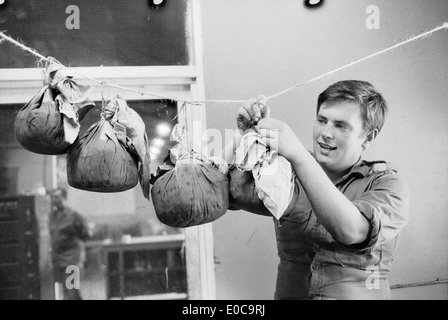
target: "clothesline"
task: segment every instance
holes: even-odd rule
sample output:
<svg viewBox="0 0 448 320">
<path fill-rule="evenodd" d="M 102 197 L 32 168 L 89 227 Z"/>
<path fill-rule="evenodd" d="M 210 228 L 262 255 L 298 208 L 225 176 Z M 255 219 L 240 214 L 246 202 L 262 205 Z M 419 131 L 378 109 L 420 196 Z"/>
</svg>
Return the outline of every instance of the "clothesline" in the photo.
<svg viewBox="0 0 448 320">
<path fill-rule="evenodd" d="M 443 29 L 448 29 L 448 22 L 446 22 L 441 25 L 433 29 L 403 41 L 385 49 L 379 51 L 332 70 L 301 83 L 295 85 L 266 97 L 266 101 L 276 98 L 298 88 L 309 84 L 330 76 L 338 72 L 362 62 L 383 54 L 409 43 L 429 36 L 434 33 Z M 90 80 L 103 86 L 114 88 L 136 93 L 143 95 L 147 95 L 165 100 L 170 100 L 195 105 L 208 104 L 206 103 L 224 104 L 245 103 L 250 100 L 194 100 L 190 101 L 186 100 L 181 100 L 155 94 L 150 92 L 134 89 L 113 84 L 98 80 L 71 69 L 71 72 L 86 79 Z M 37 57 L 42 61 L 59 64 L 61 67 L 70 69 L 51 57 L 45 57 L 34 49 L 27 46 L 6 35 L 4 32 L 0 32 L 0 44 L 5 40 L 10 42 L 23 50 L 28 52 Z"/>
</svg>

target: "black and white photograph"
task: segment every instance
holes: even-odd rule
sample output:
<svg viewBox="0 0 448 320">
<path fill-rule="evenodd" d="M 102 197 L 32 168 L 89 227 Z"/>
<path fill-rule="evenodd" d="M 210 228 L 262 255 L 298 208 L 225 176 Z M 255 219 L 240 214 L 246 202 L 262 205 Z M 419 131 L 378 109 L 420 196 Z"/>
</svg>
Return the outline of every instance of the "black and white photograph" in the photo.
<svg viewBox="0 0 448 320">
<path fill-rule="evenodd" d="M 147 300 L 157 311 L 163 299 L 163 309 L 174 318 L 231 317 L 275 317 L 279 301 L 354 300 L 448 300 L 448 0 L 0 0 L 0 300 Z"/>
</svg>

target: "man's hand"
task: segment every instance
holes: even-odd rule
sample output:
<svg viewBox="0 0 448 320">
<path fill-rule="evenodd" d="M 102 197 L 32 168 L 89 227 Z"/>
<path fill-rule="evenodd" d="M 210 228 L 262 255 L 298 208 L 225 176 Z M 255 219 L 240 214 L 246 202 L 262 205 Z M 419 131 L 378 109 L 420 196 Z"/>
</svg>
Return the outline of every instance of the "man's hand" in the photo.
<svg viewBox="0 0 448 320">
<path fill-rule="evenodd" d="M 267 118 L 259 121 L 255 128 L 262 138 L 262 139 L 271 149 L 276 151 L 292 163 L 300 161 L 301 155 L 307 152 L 304 146 L 291 128 L 284 122 L 274 118 Z"/>
<path fill-rule="evenodd" d="M 270 114 L 270 108 L 265 104 L 266 100 L 265 96 L 259 95 L 256 99 L 252 99 L 247 103 L 243 104 L 239 109 L 237 113 L 237 118 L 236 118 L 238 129 L 242 131 L 243 134 L 249 129 L 256 125 L 260 120 L 265 118 L 269 118 Z"/>
</svg>

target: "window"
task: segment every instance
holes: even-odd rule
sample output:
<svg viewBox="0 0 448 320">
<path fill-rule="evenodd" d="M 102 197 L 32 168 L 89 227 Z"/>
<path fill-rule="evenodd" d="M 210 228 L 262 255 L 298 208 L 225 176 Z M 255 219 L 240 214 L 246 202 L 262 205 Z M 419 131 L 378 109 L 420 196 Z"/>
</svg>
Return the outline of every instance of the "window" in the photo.
<svg viewBox="0 0 448 320">
<path fill-rule="evenodd" d="M 155 133 L 156 121 L 165 121 L 172 124 L 177 121 L 188 125 L 192 141 L 201 136 L 205 126 L 205 107 L 188 105 L 180 112 L 182 104 L 176 100 L 197 100 L 203 98 L 203 84 L 200 33 L 200 13 L 198 0 L 166 0 L 164 6 L 157 8 L 150 7 L 147 0 L 135 0 L 131 3 L 115 0 L 103 0 L 95 1 L 79 0 L 75 2 L 79 10 L 79 29 L 67 29 L 66 22 L 71 13 L 65 11 L 73 2 L 66 0 L 54 2 L 49 0 L 8 1 L 6 6 L 0 8 L 0 28 L 12 37 L 33 48 L 43 55 L 53 57 L 76 72 L 76 81 L 93 86 L 92 97 L 97 106 L 82 123 L 81 133 L 98 117 L 102 99 L 120 95 L 143 117 L 149 139 L 161 144 L 159 151 L 153 149 L 152 172 L 158 166 L 171 143 L 165 137 L 161 143 Z M 38 59 L 7 42 L 0 43 L 0 133 L 0 171 L 2 184 L 0 188 L 1 195 L 13 193 L 38 192 L 42 186 L 48 189 L 64 183 L 65 157 L 33 154 L 22 148 L 15 139 L 12 125 L 15 114 L 42 86 L 41 71 L 36 64 Z M 185 257 L 187 272 L 188 299 L 215 299 L 212 226 L 206 225 L 197 227 L 178 230 L 167 230 L 165 234 L 182 234 L 186 245 Z M 149 216 L 152 204 L 142 197 L 141 190 L 131 190 L 120 194 L 120 206 L 113 206 L 112 195 L 92 193 L 69 189 L 69 200 L 80 207 L 79 211 L 91 215 L 97 214 L 97 221 L 108 217 L 119 225 L 117 215 L 127 215 L 127 220 L 141 222 L 138 217 Z M 115 231 L 117 240 L 123 234 L 134 234 L 137 239 L 151 234 L 151 222 L 144 227 L 134 228 L 130 224 L 118 231 L 97 230 L 99 234 L 110 234 Z M 124 90 L 112 87 L 105 87 L 89 78 L 128 88 L 135 91 Z M 101 210 L 101 205 L 112 200 L 109 211 Z M 121 207 L 128 208 L 126 212 L 118 212 Z M 140 94 L 141 90 L 154 95 Z M 90 201 L 80 201 L 87 196 Z M 179 112 L 179 116 L 173 121 L 174 116 Z M 193 126 L 195 122 L 203 125 Z M 199 146 L 202 141 L 195 141 Z"/>
<path fill-rule="evenodd" d="M 134 66 L 191 65 L 191 48 L 190 25 L 187 20 L 188 0 L 166 1 L 161 8 L 155 8 L 150 5 L 151 1 L 143 0 L 135 0 L 130 2 L 115 0 L 74 0 L 15 0 L 9 2 L 0 9 L 0 30 L 8 30 L 13 36 L 21 39 L 22 43 L 35 49 L 43 55 L 57 58 L 61 63 L 75 67 L 98 66 Z M 4 45 L 0 59 L 0 68 L 33 68 L 36 63 L 34 56 L 23 55 L 20 48 Z M 77 21 L 77 29 L 70 29 L 70 23 Z"/>
</svg>

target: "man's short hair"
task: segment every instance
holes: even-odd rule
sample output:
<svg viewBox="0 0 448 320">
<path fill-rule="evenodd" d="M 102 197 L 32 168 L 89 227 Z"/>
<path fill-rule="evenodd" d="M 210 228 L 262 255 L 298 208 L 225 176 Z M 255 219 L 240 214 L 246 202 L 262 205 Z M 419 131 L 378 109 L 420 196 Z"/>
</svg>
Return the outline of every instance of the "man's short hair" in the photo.
<svg viewBox="0 0 448 320">
<path fill-rule="evenodd" d="M 50 191 L 50 195 L 51 195 L 57 192 L 61 192 L 62 197 L 65 199 L 67 199 L 67 190 L 65 188 L 61 187 L 57 187 L 55 188 Z"/>
<path fill-rule="evenodd" d="M 384 124 L 388 108 L 386 101 L 383 97 L 369 82 L 356 80 L 347 80 L 337 82 L 330 86 L 318 96 L 317 113 L 318 113 L 322 104 L 328 102 L 347 102 L 352 101 L 360 104 L 361 109 L 361 114 L 363 122 L 363 126 L 366 133 L 376 129 L 380 132 Z"/>
</svg>

